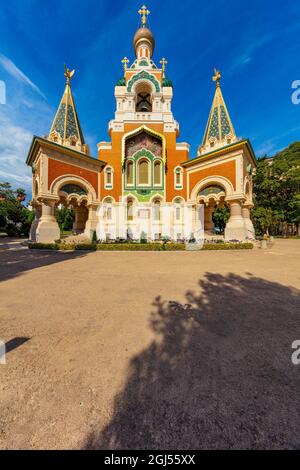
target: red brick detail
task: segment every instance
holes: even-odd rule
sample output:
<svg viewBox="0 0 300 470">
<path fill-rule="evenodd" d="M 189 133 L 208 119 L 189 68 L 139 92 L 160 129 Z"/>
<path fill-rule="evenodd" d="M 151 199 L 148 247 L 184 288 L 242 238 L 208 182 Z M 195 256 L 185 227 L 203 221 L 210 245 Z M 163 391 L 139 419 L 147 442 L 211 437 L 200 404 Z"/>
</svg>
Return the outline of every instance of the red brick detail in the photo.
<svg viewBox="0 0 300 470">
<path fill-rule="evenodd" d="M 98 197 L 98 173 L 80 167 L 65 163 L 56 160 L 48 159 L 48 189 L 49 189 L 54 180 L 60 176 L 66 175 L 68 174 L 81 177 L 86 180 L 92 185 L 96 192 Z"/>
</svg>

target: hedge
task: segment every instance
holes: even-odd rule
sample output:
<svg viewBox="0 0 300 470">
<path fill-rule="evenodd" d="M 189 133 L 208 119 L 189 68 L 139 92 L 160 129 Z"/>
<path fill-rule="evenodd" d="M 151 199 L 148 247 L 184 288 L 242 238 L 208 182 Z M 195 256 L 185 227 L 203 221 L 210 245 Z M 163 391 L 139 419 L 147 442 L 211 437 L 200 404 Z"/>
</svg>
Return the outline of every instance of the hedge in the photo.
<svg viewBox="0 0 300 470">
<path fill-rule="evenodd" d="M 132 244 L 125 243 L 123 244 L 97 244 L 97 251 L 185 251 L 185 244 L 172 243 L 162 244 L 156 243 L 138 244 L 130 243 Z"/>
<path fill-rule="evenodd" d="M 185 251 L 185 245 L 177 243 L 168 243 L 164 244 L 156 243 L 139 244 L 131 243 L 122 243 L 86 244 L 80 244 L 76 245 L 72 244 L 60 243 L 47 244 L 43 243 L 29 243 L 29 249 L 59 250 L 62 251 L 133 251 Z M 203 245 L 201 250 L 205 251 L 214 250 L 236 250 L 253 249 L 253 243 L 208 243 Z"/>
<path fill-rule="evenodd" d="M 254 245 L 251 243 L 206 243 L 208 244 L 204 244 L 202 250 L 206 251 L 213 250 L 243 250 L 247 249 L 249 250 L 254 248 Z"/>
<path fill-rule="evenodd" d="M 34 243 L 30 243 L 28 248 L 32 249 L 59 250 L 62 251 L 109 251 L 184 251 L 186 246 L 182 244 L 172 243 L 163 244 L 155 243 L 140 244 L 130 243 L 124 243 L 116 244 L 118 243 L 96 244 L 81 244 L 73 245 L 75 244 L 57 243 L 52 244 Z"/>
</svg>

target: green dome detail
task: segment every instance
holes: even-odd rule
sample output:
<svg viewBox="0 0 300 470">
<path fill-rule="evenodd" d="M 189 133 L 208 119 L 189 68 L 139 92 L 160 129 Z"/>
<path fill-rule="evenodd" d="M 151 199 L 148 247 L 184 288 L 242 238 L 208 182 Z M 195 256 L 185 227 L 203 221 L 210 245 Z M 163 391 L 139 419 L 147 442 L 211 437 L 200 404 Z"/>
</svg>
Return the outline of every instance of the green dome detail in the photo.
<svg viewBox="0 0 300 470">
<path fill-rule="evenodd" d="M 117 81 L 116 86 L 126 86 L 126 81 L 124 77 L 122 77 Z"/>
<path fill-rule="evenodd" d="M 162 81 L 162 86 L 165 87 L 170 87 L 174 88 L 173 87 L 172 81 L 167 78 L 164 78 Z"/>
</svg>

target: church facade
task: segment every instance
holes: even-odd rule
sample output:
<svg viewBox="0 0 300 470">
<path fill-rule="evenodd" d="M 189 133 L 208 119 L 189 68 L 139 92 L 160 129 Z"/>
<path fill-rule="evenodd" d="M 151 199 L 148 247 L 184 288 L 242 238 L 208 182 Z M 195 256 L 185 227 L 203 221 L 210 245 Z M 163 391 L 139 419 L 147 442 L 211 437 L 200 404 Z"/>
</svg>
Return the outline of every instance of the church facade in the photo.
<svg viewBox="0 0 300 470">
<path fill-rule="evenodd" d="M 139 204 L 149 208 L 149 216 L 155 227 L 152 235 L 147 234 L 147 238 L 159 238 L 167 235 L 174 240 L 183 238 L 184 215 L 183 206 L 192 208 L 202 203 L 204 207 L 204 231 L 209 238 L 214 232 L 212 215 L 215 208 L 227 204 L 230 208 L 230 217 L 225 230 L 225 240 L 245 240 L 254 238 L 254 231 L 250 216 L 252 205 L 252 173 L 256 166 L 256 159 L 249 139 L 237 139 L 220 87 L 220 74 L 216 69 L 213 79 L 216 89 L 203 140 L 195 158 L 190 158 L 188 143 L 179 141 L 179 125 L 172 113 L 173 85 L 166 75 L 166 60 L 162 59 L 158 66 L 153 59 L 155 44 L 154 35 L 147 26 L 148 9 L 143 6 L 140 11 L 141 25 L 134 37 L 135 60 L 131 65 L 126 57 L 123 61 L 124 73 L 115 86 L 116 111 L 114 119 L 109 122 L 109 140 L 98 142 L 98 159 L 92 157 L 83 136 L 71 89 L 71 80 L 74 72 L 65 68 L 66 86 L 49 134 L 46 138 L 34 136 L 26 162 L 32 169 L 32 204 L 37 214 L 31 228 L 31 240 L 42 242 L 52 242 L 60 238 L 60 231 L 55 216 L 55 208 L 61 205 L 72 206 L 75 212 L 74 232 L 84 232 L 90 239 L 96 230 L 98 239 L 117 238 L 119 225 L 125 226 L 128 234 L 137 221 Z M 160 215 L 162 207 L 173 207 L 166 235 L 163 219 Z"/>
</svg>

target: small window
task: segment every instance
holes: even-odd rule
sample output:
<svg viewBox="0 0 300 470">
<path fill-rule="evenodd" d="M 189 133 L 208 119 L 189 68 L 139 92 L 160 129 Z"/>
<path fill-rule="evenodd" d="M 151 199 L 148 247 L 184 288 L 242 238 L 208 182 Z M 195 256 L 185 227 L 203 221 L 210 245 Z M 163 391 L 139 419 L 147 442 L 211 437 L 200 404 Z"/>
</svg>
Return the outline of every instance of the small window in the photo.
<svg viewBox="0 0 300 470">
<path fill-rule="evenodd" d="M 154 203 L 154 210 L 153 215 L 154 221 L 160 221 L 161 217 L 161 207 L 160 200 L 156 200 Z"/>
<path fill-rule="evenodd" d="M 126 182 L 129 186 L 134 184 L 134 165 L 132 161 L 130 161 L 127 163 L 126 172 Z"/>
<path fill-rule="evenodd" d="M 162 172 L 161 170 L 162 166 L 160 161 L 156 160 L 154 163 L 154 185 L 159 186 L 161 186 Z"/>
<path fill-rule="evenodd" d="M 112 207 L 108 207 L 107 210 L 107 220 L 112 220 Z"/>
<path fill-rule="evenodd" d="M 111 167 L 109 167 L 105 169 L 105 189 L 112 189 L 113 187 L 113 171 Z"/>
<path fill-rule="evenodd" d="M 182 169 L 180 168 L 176 168 L 175 173 L 175 188 L 178 189 L 182 189 L 183 185 L 183 176 Z"/>
<path fill-rule="evenodd" d="M 127 203 L 127 220 L 129 221 L 133 221 L 133 201 L 131 200 L 130 199 Z"/>
<path fill-rule="evenodd" d="M 148 160 L 141 160 L 138 165 L 138 184 L 141 185 L 149 185 L 150 183 L 149 164 Z"/>
<path fill-rule="evenodd" d="M 112 220 L 113 216 L 113 207 L 112 209 L 113 200 L 110 198 L 106 198 L 104 201 L 104 216 L 106 220 Z"/>
</svg>

